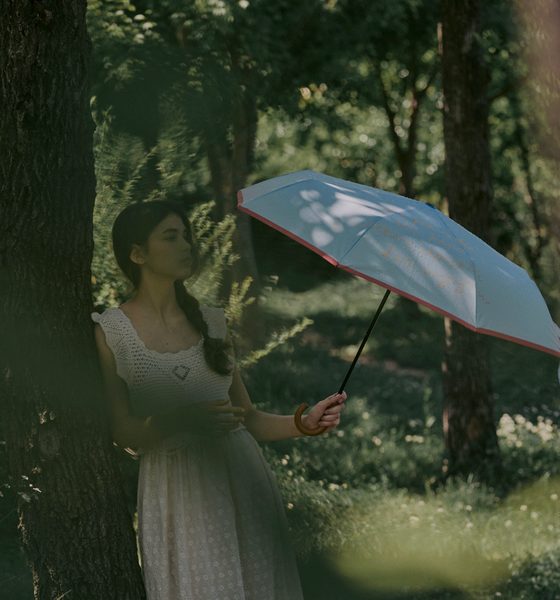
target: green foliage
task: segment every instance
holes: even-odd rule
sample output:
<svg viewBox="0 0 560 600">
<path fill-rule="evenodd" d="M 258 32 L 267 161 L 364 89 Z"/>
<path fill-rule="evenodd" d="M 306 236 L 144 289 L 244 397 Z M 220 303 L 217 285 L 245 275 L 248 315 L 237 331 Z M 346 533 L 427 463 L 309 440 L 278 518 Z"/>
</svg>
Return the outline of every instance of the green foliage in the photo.
<svg viewBox="0 0 560 600">
<path fill-rule="evenodd" d="M 145 152 L 136 137 L 111 130 L 111 115 L 105 114 L 98 124 L 95 140 L 95 149 L 97 184 L 97 195 L 94 213 L 94 254 L 92 262 L 92 274 L 94 305 L 102 310 L 122 304 L 134 291 L 118 267 L 112 251 L 111 234 L 112 225 L 117 215 L 129 204 L 135 200 L 136 187 L 141 179 L 143 170 L 158 148 Z M 232 240 L 235 230 L 235 217 L 228 214 L 222 221 L 215 223 L 211 217 L 213 203 L 207 202 L 192 206 L 189 216 L 196 236 L 202 267 L 201 275 L 188 282 L 189 291 L 204 305 L 215 305 L 219 303 L 218 294 L 224 271 L 230 268 L 238 257 L 232 251 Z M 164 142 L 165 151 L 161 153 L 162 159 L 158 165 L 161 175 L 161 187 L 150 194 L 145 200 L 163 199 L 180 196 L 175 185 L 182 180 L 167 166 L 173 162 L 172 154 L 178 149 L 173 144 Z M 255 300 L 247 296 L 251 277 L 242 282 L 234 284 L 229 298 L 224 304 L 226 317 L 234 339 L 236 326 L 240 321 L 243 309 Z M 291 338 L 304 330 L 312 321 L 303 319 L 290 327 L 272 335 L 264 348 L 255 351 L 240 362 L 241 367 L 255 363 Z M 172 125 L 171 138 L 175 131 Z"/>
<path fill-rule="evenodd" d="M 97 195 L 94 213 L 94 254 L 92 262 L 94 305 L 102 309 L 120 305 L 131 295 L 132 289 L 119 268 L 112 252 L 111 229 L 116 216 L 129 204 L 135 200 L 135 189 L 141 179 L 143 168 L 156 151 L 146 152 L 137 139 L 127 134 L 112 131 L 110 127 L 111 119 L 107 117 L 97 125 L 95 148 L 97 185 Z M 193 283 L 191 292 L 203 303 L 215 304 L 223 270 L 231 266 L 236 257 L 231 252 L 231 240 L 235 227 L 234 217 L 230 216 L 215 225 L 209 216 L 213 205 L 207 203 L 193 207 L 190 216 L 197 238 L 204 273 Z M 162 189 L 152 192 L 146 200 L 163 199 L 179 195 L 168 180 L 174 178 L 174 174 L 165 168 L 168 160 L 164 153 L 162 172 Z M 233 295 L 231 302 L 240 302 L 239 297 L 247 293 L 244 287 L 244 292 Z"/>
<path fill-rule="evenodd" d="M 192 292 L 205 303 L 215 306 L 221 273 L 232 265 L 231 240 L 234 218 L 211 222 L 210 174 L 205 162 L 208 143 L 221 136 L 231 145 L 231 117 L 236 101 L 255 100 L 260 112 L 251 183 L 305 167 L 398 193 L 402 177 L 392 129 L 403 152 L 407 150 L 414 95 L 424 91 L 413 150 L 417 198 L 445 209 L 442 93 L 438 70 L 438 3 L 421 0 L 363 2 L 359 0 L 270 1 L 266 0 L 157 0 L 90 0 L 88 24 L 93 43 L 92 86 L 97 122 L 95 153 L 98 185 L 95 212 L 94 301 L 98 311 L 123 303 L 130 291 L 111 255 L 110 228 L 118 212 L 132 201 L 166 196 L 188 207 L 206 265 L 202 276 L 190 283 Z M 282 491 L 298 557 L 303 562 L 319 551 L 332 557 L 332 572 L 348 579 L 348 591 L 340 596 L 353 600 L 352 584 L 359 582 L 368 591 L 382 583 L 400 598 L 444 598 L 452 587 L 477 598 L 538 599 L 560 595 L 558 528 L 558 474 L 560 402 L 552 357 L 498 340 L 493 341 L 494 387 L 504 471 L 501 489 L 488 489 L 473 481 L 453 481 L 435 494 L 430 487 L 439 470 L 442 452 L 441 317 L 423 308 L 414 316 L 405 315 L 392 296 L 347 388 L 349 398 L 341 426 L 327 436 L 261 444 Z M 480 40 L 491 78 L 491 144 L 495 199 L 493 226 L 497 249 L 531 272 L 551 302 L 560 306 L 559 182 L 554 123 L 550 112 L 559 100 L 553 66 L 546 68 L 551 41 L 539 0 L 514 15 L 510 3 L 486 2 L 486 28 Z M 382 294 L 370 283 L 341 277 L 322 284 L 326 272 L 316 268 L 306 277 L 289 247 L 283 260 L 272 263 L 278 284 L 262 292 L 266 326 L 273 334 L 264 348 L 240 362 L 254 405 L 269 412 L 292 414 L 301 402 L 314 403 L 337 390 Z M 30 595 L 25 561 L 16 544 L 16 492 L 12 487 L 0 500 L 3 560 L 0 582 L 13 599 Z M 246 282 L 236 287 L 225 307 L 233 336 L 240 313 L 249 302 Z M 132 513 L 135 509 L 136 463 L 122 453 L 121 467 Z M 469 575 L 472 565 L 490 573 L 481 590 Z M 262 240 L 261 261 L 273 261 L 269 233 Z M 156 192 L 145 192 L 153 163 L 158 180 Z M 366 561 L 345 558 L 344 549 L 356 550 Z M 423 580 L 404 580 L 413 570 L 426 572 Z M 457 575 L 456 560 L 469 566 Z M 419 563 L 410 558 L 422 554 L 430 560 Z M 287 281 L 301 293 L 286 290 Z"/>
<path fill-rule="evenodd" d="M 264 348 L 256 350 L 238 362 L 239 366 L 243 368 L 256 363 L 262 358 L 268 355 L 271 351 L 280 346 L 299 333 L 305 330 L 310 325 L 314 323 L 311 319 L 304 318 L 292 327 L 277 333 L 273 334 L 272 339 L 266 344 Z"/>
<path fill-rule="evenodd" d="M 386 589 L 400 598 L 432 598 L 454 589 L 489 600 L 498 592 L 507 599 L 535 598 L 558 589 L 552 567 L 560 555 L 557 541 L 560 487 L 560 470 L 558 466 L 560 407 L 555 358 L 502 340 L 493 340 L 495 402 L 499 416 L 498 433 L 504 466 L 500 488 L 487 488 L 473 479 L 455 480 L 434 492 L 431 487 L 441 467 L 442 450 L 440 365 L 443 345 L 440 317 L 423 307 L 414 319 L 405 319 L 392 295 L 347 387 L 348 398 L 340 427 L 325 436 L 261 444 L 282 492 L 296 550 L 304 565 L 320 552 L 330 557 L 327 580 L 334 582 L 335 574 L 346 582 L 344 597 L 352 598 L 356 586 L 373 594 Z M 301 294 L 272 287 L 263 303 L 267 318 L 277 323 L 305 315 L 313 318 L 313 329 L 305 331 L 301 344 L 285 343 L 274 357 L 264 357 L 256 369 L 247 368 L 246 379 L 249 392 L 264 411 L 292 414 L 301 401 L 311 404 L 338 388 L 359 341 L 381 297 L 382 290 L 360 279 L 329 282 Z"/>
<path fill-rule="evenodd" d="M 385 108 L 370 105 L 366 108 L 360 106 L 357 96 L 342 102 L 337 91 L 329 91 L 326 83 L 305 88 L 314 99 L 313 109 L 306 108 L 292 120 L 282 111 L 270 111 L 261 117 L 255 156 L 259 169 L 252 179 L 259 180 L 306 168 L 388 191 L 398 193 L 402 173 L 395 161 L 394 150 L 388 129 L 389 122 Z M 417 199 L 443 207 L 443 164 L 444 154 L 441 113 L 425 112 L 421 114 L 416 150 L 416 174 L 414 181 L 417 191 Z M 432 85 L 427 91 L 429 102 L 438 102 L 439 92 Z M 397 117 L 397 125 L 408 122 L 404 117 Z"/>
</svg>

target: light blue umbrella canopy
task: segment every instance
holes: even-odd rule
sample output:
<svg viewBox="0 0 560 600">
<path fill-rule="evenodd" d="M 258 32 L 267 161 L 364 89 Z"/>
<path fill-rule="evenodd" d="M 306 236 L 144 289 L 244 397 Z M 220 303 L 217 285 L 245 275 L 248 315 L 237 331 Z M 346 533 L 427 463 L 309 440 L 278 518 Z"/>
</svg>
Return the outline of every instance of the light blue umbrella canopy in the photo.
<svg viewBox="0 0 560 600">
<path fill-rule="evenodd" d="M 238 208 L 302 243 L 336 266 L 433 309 L 475 331 L 513 341 L 560 357 L 560 329 L 553 321 L 541 293 L 526 271 L 512 262 L 431 205 L 377 189 L 306 170 L 271 179 L 238 191 Z"/>
</svg>

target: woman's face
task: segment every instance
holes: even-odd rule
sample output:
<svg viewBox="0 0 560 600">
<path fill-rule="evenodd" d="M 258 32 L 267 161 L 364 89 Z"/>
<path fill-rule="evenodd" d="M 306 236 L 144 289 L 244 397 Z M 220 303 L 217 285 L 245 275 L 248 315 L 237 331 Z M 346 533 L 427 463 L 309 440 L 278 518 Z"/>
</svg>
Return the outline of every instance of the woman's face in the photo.
<svg viewBox="0 0 560 600">
<path fill-rule="evenodd" d="M 148 238 L 147 251 L 134 244 L 130 259 L 142 266 L 142 272 L 149 271 L 155 274 L 166 276 L 174 280 L 187 278 L 191 273 L 192 260 L 190 251 L 192 247 L 187 240 L 189 233 L 181 218 L 175 214 L 170 214 L 157 225 Z"/>
</svg>

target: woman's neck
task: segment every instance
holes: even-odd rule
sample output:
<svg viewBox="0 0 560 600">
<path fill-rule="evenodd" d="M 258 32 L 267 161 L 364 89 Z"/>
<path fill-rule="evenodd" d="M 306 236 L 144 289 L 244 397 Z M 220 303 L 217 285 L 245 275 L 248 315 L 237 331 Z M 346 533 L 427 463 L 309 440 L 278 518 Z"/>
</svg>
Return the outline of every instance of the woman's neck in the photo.
<svg viewBox="0 0 560 600">
<path fill-rule="evenodd" d="M 147 315 L 152 315 L 164 322 L 174 317 L 178 314 L 183 313 L 177 301 L 174 282 L 168 279 L 163 280 L 159 278 L 145 277 L 143 276 L 137 292 L 133 299 L 128 301 Z"/>
</svg>

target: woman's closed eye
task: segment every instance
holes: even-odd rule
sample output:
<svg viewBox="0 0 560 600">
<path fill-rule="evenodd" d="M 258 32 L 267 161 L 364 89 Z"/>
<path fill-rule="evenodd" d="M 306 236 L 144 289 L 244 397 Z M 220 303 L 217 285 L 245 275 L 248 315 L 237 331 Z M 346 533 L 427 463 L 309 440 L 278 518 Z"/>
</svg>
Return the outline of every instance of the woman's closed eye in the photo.
<svg viewBox="0 0 560 600">
<path fill-rule="evenodd" d="M 177 236 L 175 235 L 173 235 L 173 236 L 165 238 L 164 237 L 165 241 L 175 241 L 177 240 Z M 188 242 L 188 236 L 186 233 L 183 235 L 183 239 L 187 240 Z"/>
</svg>

